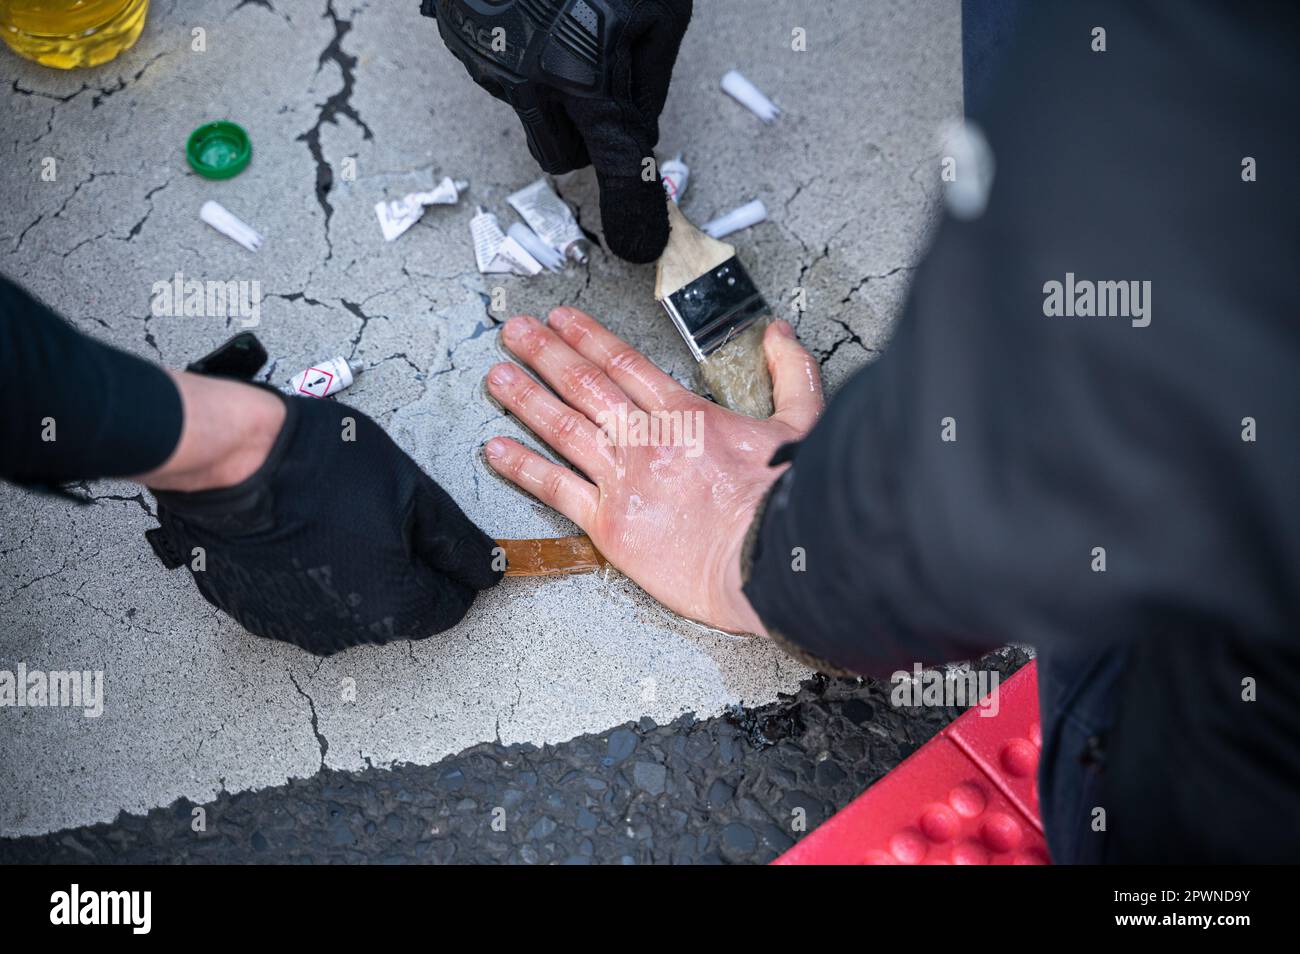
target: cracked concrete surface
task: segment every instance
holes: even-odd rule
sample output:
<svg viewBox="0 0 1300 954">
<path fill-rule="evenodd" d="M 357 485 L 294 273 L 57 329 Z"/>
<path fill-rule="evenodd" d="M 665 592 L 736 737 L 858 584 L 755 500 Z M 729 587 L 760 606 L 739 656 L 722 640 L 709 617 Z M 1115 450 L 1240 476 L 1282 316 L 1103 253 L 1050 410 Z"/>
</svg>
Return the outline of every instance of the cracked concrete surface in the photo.
<svg viewBox="0 0 1300 954">
<path fill-rule="evenodd" d="M 560 535 L 573 528 L 486 471 L 477 449 L 495 432 L 530 437 L 484 398 L 480 379 L 500 353 L 495 327 L 510 313 L 540 314 L 562 302 L 590 310 L 684 381 L 692 378 L 691 358 L 652 298 L 653 272 L 595 252 L 590 267 L 529 279 L 477 274 L 467 228 L 473 202 L 512 218 L 504 197 L 538 176 L 513 113 L 477 90 L 412 4 L 349 3 L 344 0 L 156 0 L 137 47 L 97 71 L 50 72 L 1 51 L 0 272 L 22 283 L 87 333 L 154 360 L 181 366 L 237 331 L 237 318 L 152 317 L 151 286 L 173 277 L 260 281 L 263 297 L 259 335 L 272 355 L 263 379 L 279 384 L 312 361 L 343 353 L 359 372 L 342 399 L 372 415 L 491 535 Z M 321 770 L 432 762 L 483 741 L 553 743 L 646 716 L 665 724 L 686 711 L 710 717 L 732 703 L 766 704 L 808 674 L 768 644 L 710 632 L 671 616 L 621 576 L 507 582 L 478 600 L 461 627 L 425 641 L 356 649 L 327 660 L 249 636 L 203 601 L 184 574 L 164 572 L 142 537 L 154 522 L 152 497 L 124 481 L 93 481 L 76 488 L 85 506 L 0 486 L 0 668 L 104 670 L 105 711 L 97 720 L 70 709 L 0 709 L 0 835 L 36 834 L 188 799 L 273 785 Z M 882 350 L 927 236 L 937 173 L 936 129 L 960 111 L 959 11 L 955 0 L 849 3 L 722 0 L 697 6 L 661 123 L 661 157 L 684 151 L 692 172 L 683 210 L 698 222 L 758 196 L 769 205 L 770 221 L 730 238 L 779 315 L 791 318 L 833 387 Z M 247 171 L 227 183 L 201 180 L 184 164 L 183 143 L 197 124 L 228 117 L 248 129 L 255 153 Z M 394 244 L 381 241 L 373 204 L 430 185 L 445 173 L 470 180 L 469 196 L 454 208 L 436 207 Z M 786 110 L 767 128 L 718 90 L 720 76 L 736 66 Z M 213 197 L 265 235 L 264 248 L 252 255 L 199 222 L 198 207 Z M 588 232 L 601 233 L 595 183 L 587 169 L 558 182 Z M 807 30 L 808 52 L 789 50 L 793 27 Z M 190 49 L 194 28 L 206 30 L 207 52 Z M 489 308 L 496 287 L 507 297 L 504 314 Z M 806 290 L 807 311 L 791 307 L 798 287 Z M 47 156 L 55 161 L 54 181 L 41 179 Z"/>
</svg>

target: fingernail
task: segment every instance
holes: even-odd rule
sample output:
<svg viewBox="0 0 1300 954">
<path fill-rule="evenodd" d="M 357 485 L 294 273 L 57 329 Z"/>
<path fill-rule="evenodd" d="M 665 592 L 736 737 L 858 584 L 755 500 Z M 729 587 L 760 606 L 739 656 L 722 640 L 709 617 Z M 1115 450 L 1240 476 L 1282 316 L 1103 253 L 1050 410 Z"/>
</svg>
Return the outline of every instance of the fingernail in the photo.
<svg viewBox="0 0 1300 954">
<path fill-rule="evenodd" d="M 529 319 L 525 316 L 514 316 L 506 324 L 504 329 L 505 337 L 512 340 L 517 340 L 524 336 L 529 327 Z"/>
<path fill-rule="evenodd" d="M 781 334 L 790 339 L 795 339 L 795 332 L 791 324 L 787 321 L 783 319 L 776 322 L 776 327 Z"/>
<path fill-rule="evenodd" d="M 499 438 L 493 438 L 486 443 L 484 447 L 484 454 L 488 460 L 496 460 L 503 456 L 505 452 L 505 442 Z"/>
<path fill-rule="evenodd" d="M 557 330 L 561 330 L 569 323 L 573 316 L 572 310 L 564 306 L 551 311 L 548 316 L 548 325 Z"/>
<path fill-rule="evenodd" d="M 489 381 L 494 384 L 499 385 L 506 385 L 515 379 L 516 372 L 514 366 L 507 363 L 503 363 L 492 368 L 489 374 Z"/>
</svg>

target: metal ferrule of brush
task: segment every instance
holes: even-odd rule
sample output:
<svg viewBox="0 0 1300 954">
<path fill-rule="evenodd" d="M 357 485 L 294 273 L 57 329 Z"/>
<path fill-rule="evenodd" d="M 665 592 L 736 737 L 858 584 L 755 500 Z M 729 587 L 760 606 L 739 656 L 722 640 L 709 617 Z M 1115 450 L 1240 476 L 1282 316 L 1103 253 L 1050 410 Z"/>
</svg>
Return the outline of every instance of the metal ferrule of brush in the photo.
<svg viewBox="0 0 1300 954">
<path fill-rule="evenodd" d="M 663 305 L 697 361 L 704 361 L 707 356 L 769 311 L 766 302 L 737 258 L 733 256 L 664 299 Z"/>
</svg>

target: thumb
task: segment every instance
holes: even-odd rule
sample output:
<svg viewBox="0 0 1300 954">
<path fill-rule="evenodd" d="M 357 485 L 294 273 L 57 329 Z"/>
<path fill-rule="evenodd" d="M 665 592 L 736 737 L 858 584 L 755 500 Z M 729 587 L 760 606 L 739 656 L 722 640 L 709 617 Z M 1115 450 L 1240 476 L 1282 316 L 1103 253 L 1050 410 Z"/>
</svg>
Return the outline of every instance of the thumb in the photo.
<svg viewBox="0 0 1300 954">
<path fill-rule="evenodd" d="M 780 421 L 803 435 L 812 428 L 824 405 L 819 366 L 811 354 L 798 343 L 792 326 L 784 319 L 769 325 L 764 334 L 763 345 L 772 382 L 775 411 L 771 419 Z"/>
</svg>

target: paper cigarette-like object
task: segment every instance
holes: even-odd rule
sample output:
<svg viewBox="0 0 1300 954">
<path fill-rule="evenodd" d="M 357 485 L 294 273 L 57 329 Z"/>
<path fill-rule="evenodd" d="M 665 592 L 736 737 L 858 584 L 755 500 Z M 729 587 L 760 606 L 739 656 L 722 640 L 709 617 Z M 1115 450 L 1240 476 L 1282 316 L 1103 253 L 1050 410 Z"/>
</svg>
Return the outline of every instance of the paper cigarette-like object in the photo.
<svg viewBox="0 0 1300 954">
<path fill-rule="evenodd" d="M 763 201 L 756 199 L 708 222 L 701 228 L 706 234 L 716 239 L 720 238 L 763 221 L 767 218 L 767 210 Z"/>
<path fill-rule="evenodd" d="M 723 76 L 721 84 L 723 90 L 749 109 L 765 123 L 771 123 L 782 111 L 752 83 L 737 71 L 733 69 Z"/>
<path fill-rule="evenodd" d="M 215 229 L 238 243 L 250 251 L 255 252 L 262 246 L 263 238 L 253 229 L 218 203 L 209 199 L 201 207 L 200 218 Z"/>
</svg>

